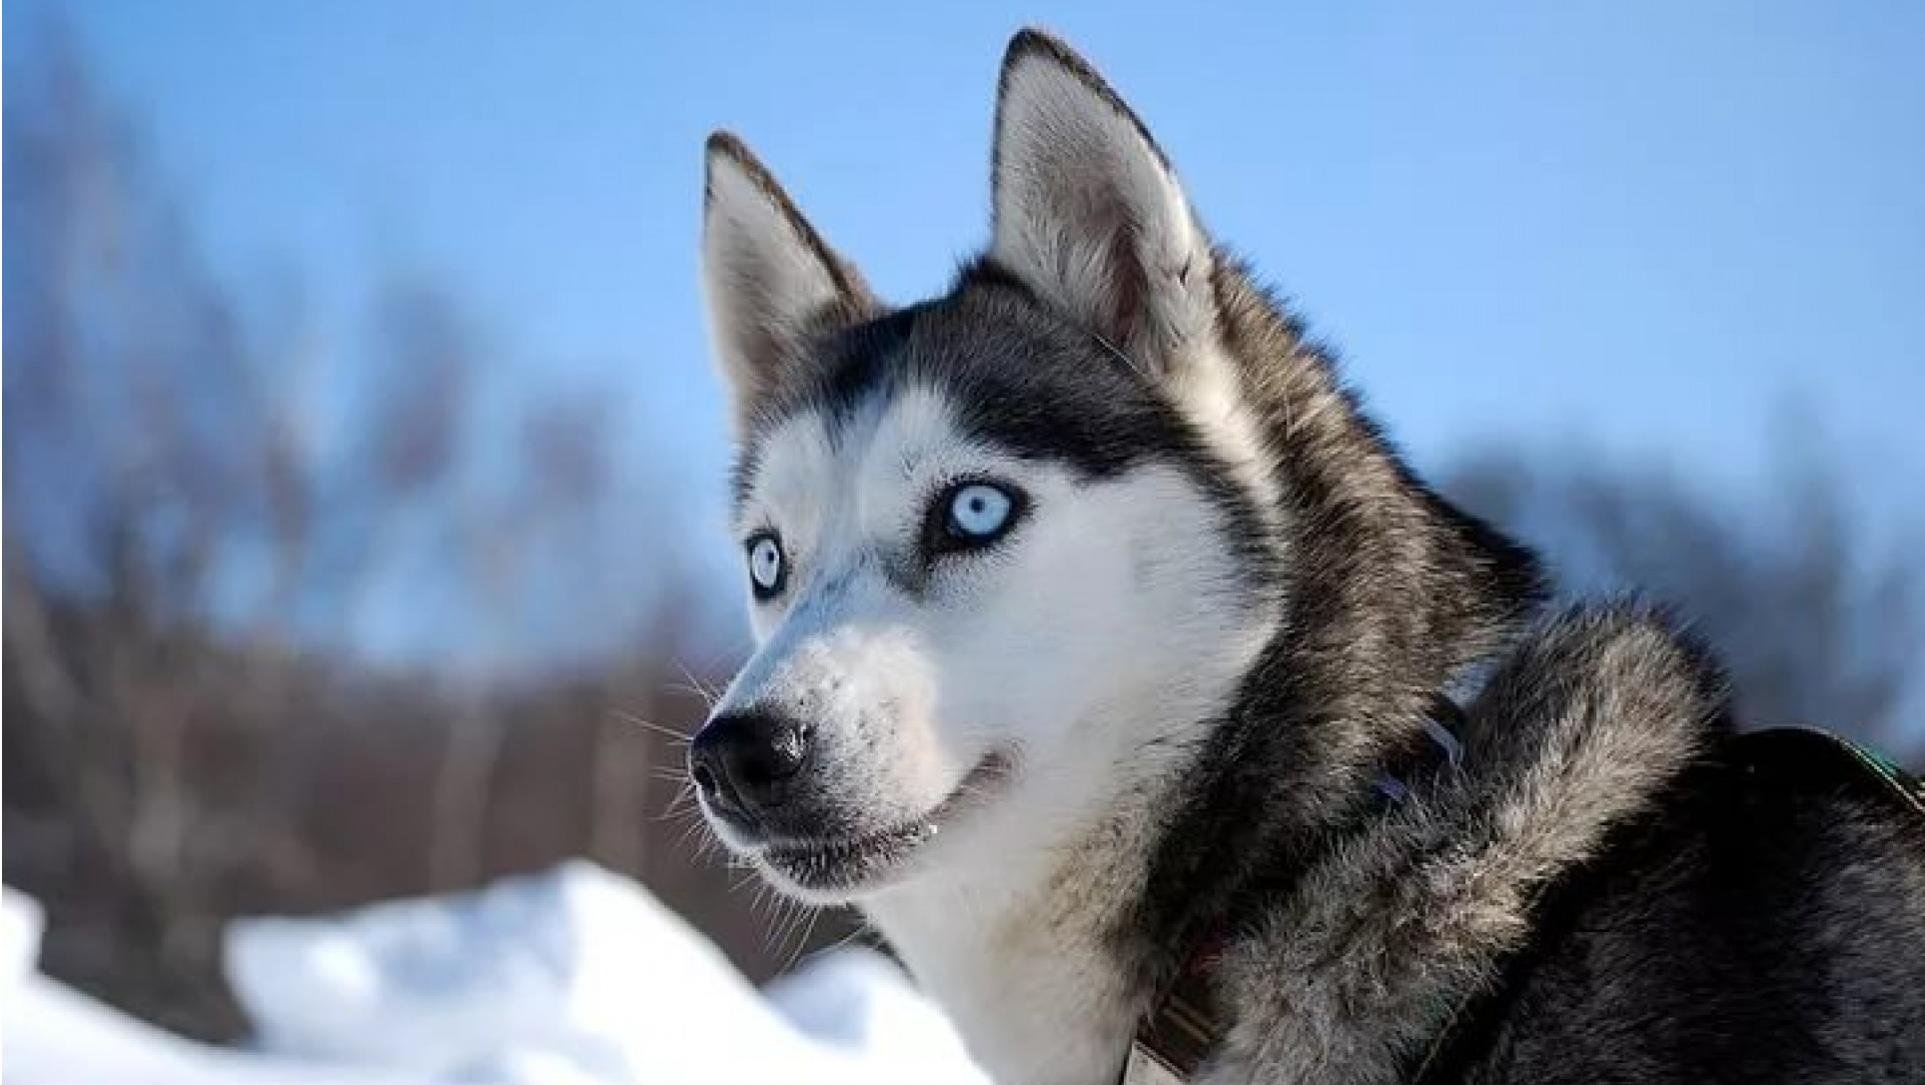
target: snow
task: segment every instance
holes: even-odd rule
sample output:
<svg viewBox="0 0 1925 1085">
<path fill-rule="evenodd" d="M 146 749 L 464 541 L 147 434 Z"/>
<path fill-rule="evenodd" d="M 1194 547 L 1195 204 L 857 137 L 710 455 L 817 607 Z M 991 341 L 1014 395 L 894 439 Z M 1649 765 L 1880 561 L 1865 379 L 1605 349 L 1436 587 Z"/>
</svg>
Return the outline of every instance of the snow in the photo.
<svg viewBox="0 0 1925 1085">
<path fill-rule="evenodd" d="M 194 1043 L 135 1021 L 31 971 L 39 929 L 38 909 L 7 891 L 3 1072 L 8 1083 L 157 1082 L 166 1085 L 359 1085 L 458 1082 L 468 1085 L 678 1085 L 715 1082 L 876 1083 L 915 1080 L 940 1085 L 986 1085 L 949 1024 L 887 957 L 868 949 L 842 949 L 821 956 L 757 993 L 716 949 L 638 885 L 585 862 L 571 862 L 543 874 L 507 879 L 472 894 L 382 903 L 330 917 L 237 920 L 226 932 L 229 981 L 255 1026 L 254 1047 L 244 1051 Z"/>
<path fill-rule="evenodd" d="M 0 928 L 0 935 L 5 941 L 0 953 L 4 955 L 4 973 L 0 975 L 0 989 L 10 995 L 18 982 L 33 972 L 37 957 L 39 940 L 44 927 L 44 916 L 38 903 L 8 887 L 4 887 L 4 926 Z"/>
<path fill-rule="evenodd" d="M 367 1068 L 332 1067 L 297 1062 L 194 1043 L 130 1018 L 109 1007 L 45 977 L 33 974 L 8 991 L 4 1009 L 4 1046 L 0 1048 L 6 1082 L 24 1085 L 295 1085 L 407 1085 L 419 1081 Z"/>
</svg>

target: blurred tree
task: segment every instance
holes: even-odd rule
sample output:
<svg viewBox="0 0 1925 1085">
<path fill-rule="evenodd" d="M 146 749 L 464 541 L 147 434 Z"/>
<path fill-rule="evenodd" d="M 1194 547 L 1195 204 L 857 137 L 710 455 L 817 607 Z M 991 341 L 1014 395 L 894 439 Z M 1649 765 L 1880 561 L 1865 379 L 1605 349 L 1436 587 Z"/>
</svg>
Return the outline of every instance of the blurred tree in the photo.
<svg viewBox="0 0 1925 1085">
<path fill-rule="evenodd" d="M 1488 450 L 1452 471 L 1443 489 L 1478 515 L 1521 532 L 1550 556 L 1561 579 L 1580 592 L 1633 592 L 1675 608 L 1721 655 L 1732 675 L 1742 715 L 1751 726 L 1798 724 L 1825 727 L 1916 761 L 1925 756 L 1925 727 L 1917 674 L 1925 652 L 1925 547 L 1914 544 L 1884 555 L 1876 552 L 1845 508 L 1845 495 L 1809 425 L 1787 425 L 1803 438 L 1773 442 L 1781 450 L 1771 508 L 1733 504 L 1660 469 L 1637 470 L 1571 453 L 1543 455 L 1516 448 Z"/>
<path fill-rule="evenodd" d="M 221 923 L 239 912 L 313 910 L 398 894 L 446 890 L 585 853 L 639 876 L 717 937 L 753 974 L 765 974 L 783 953 L 719 866 L 696 864 L 686 822 L 667 818 L 685 734 L 704 709 L 680 660 L 714 658 L 711 621 L 687 596 L 668 479 L 628 476 L 609 452 L 621 400 L 608 389 L 511 385 L 457 295 L 429 276 L 389 276 L 375 293 L 365 340 L 316 334 L 283 283 L 280 322 L 251 319 L 242 294 L 210 273 L 128 121 L 101 100 L 71 44 L 55 29 L 30 72 L 8 67 L 4 125 L 5 215 L 5 878 L 49 904 L 44 966 L 142 1016 L 200 1036 L 233 1036 L 242 1026 L 217 975 Z"/>
</svg>

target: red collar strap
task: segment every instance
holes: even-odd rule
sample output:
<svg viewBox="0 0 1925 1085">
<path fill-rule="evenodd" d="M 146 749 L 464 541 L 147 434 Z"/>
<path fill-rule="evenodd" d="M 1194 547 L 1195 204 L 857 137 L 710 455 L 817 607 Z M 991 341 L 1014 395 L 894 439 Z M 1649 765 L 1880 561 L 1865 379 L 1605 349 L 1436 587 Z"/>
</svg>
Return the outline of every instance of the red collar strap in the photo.
<svg viewBox="0 0 1925 1085">
<path fill-rule="evenodd" d="M 1212 977 L 1221 952 L 1221 936 L 1203 939 L 1151 1011 L 1140 1020 L 1122 1078 L 1123 1085 L 1159 1085 L 1190 1080 L 1204 1062 L 1220 1045 L 1228 1024 L 1215 1012 Z"/>
</svg>

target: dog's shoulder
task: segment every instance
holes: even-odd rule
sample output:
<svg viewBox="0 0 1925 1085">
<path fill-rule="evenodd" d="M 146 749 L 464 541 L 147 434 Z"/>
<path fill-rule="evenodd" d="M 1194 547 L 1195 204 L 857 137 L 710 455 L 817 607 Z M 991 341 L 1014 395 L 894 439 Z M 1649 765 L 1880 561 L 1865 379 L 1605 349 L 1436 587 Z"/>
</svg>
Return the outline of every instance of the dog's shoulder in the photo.
<svg viewBox="0 0 1925 1085">
<path fill-rule="evenodd" d="M 1225 991 L 1234 1021 L 1219 1069 L 1257 1068 L 1279 1080 L 1392 1081 L 1426 1067 L 1425 1081 L 1577 1081 L 1866 1080 L 1925 1063 L 1925 820 L 1855 751 L 1825 736 L 1738 736 L 1717 661 L 1660 612 L 1636 606 L 1581 607 L 1551 617 L 1519 641 L 1470 705 L 1462 768 L 1368 826 L 1308 870 L 1230 957 Z"/>
<path fill-rule="evenodd" d="M 1469 1078 L 1491 1081 L 1851 1081 L 1912 1081 L 1925 1061 L 1925 813 L 1887 767 L 1827 735 L 1801 730 L 1725 736 L 1675 786 L 1646 821 L 1603 855 L 1590 892 L 1562 915 L 1541 917 L 1543 952 L 1514 982 L 1483 1067 Z"/>
</svg>

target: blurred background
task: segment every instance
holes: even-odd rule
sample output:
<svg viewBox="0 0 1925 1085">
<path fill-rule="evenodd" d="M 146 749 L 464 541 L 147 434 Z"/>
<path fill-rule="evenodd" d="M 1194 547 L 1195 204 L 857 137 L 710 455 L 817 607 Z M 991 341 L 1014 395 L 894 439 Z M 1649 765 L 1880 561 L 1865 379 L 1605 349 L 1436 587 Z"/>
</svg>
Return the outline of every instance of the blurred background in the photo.
<svg viewBox="0 0 1925 1085">
<path fill-rule="evenodd" d="M 705 352 L 695 270 L 702 137 L 728 125 L 757 147 L 826 235 L 897 300 L 933 292 L 985 236 L 992 79 L 1008 33 L 1037 20 L 1067 34 L 1137 105 L 1175 160 L 1207 222 L 1294 299 L 1420 469 L 1464 502 L 1549 551 L 1573 592 L 1637 586 L 1674 603 L 1726 652 L 1752 720 L 1824 724 L 1919 763 L 1925 741 L 1925 7 L 1910 3 L 1591 3 L 1515 6 L 1017 7 L 430 4 L 12 0 L 4 11 L 4 879 L 47 904 L 46 970 L 143 1017 L 199 1037 L 231 1038 L 243 1027 L 218 976 L 219 930 L 225 919 L 459 888 L 577 854 L 639 876 L 761 977 L 843 925 L 784 916 L 711 853 L 679 789 L 680 742 L 745 649 L 737 551 L 722 531 L 726 420 Z"/>
</svg>

